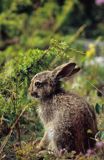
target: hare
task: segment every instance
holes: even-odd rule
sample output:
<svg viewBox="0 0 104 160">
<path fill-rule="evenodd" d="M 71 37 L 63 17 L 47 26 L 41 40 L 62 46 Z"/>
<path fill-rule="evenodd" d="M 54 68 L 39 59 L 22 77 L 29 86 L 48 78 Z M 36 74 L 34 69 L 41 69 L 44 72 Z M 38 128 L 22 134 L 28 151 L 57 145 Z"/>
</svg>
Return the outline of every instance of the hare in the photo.
<svg viewBox="0 0 104 160">
<path fill-rule="evenodd" d="M 41 150 L 42 149 L 46 147 L 50 148 L 53 151 L 57 153 L 65 149 L 69 152 L 74 150 L 77 153 L 86 153 L 86 152 L 89 148 L 93 148 L 95 143 L 94 137 L 97 132 L 97 126 L 96 117 L 94 111 L 90 105 L 86 102 L 84 98 L 82 98 L 76 94 L 70 92 L 66 92 L 61 86 L 61 79 L 69 78 L 80 70 L 80 68 L 76 67 L 76 63 L 71 62 L 62 65 L 56 68 L 52 71 L 46 71 L 36 74 L 31 81 L 31 83 L 29 89 L 30 94 L 34 97 L 39 98 L 40 102 L 40 105 L 38 109 L 38 113 L 41 120 L 43 124 L 45 131 L 44 135 L 37 148 Z"/>
</svg>

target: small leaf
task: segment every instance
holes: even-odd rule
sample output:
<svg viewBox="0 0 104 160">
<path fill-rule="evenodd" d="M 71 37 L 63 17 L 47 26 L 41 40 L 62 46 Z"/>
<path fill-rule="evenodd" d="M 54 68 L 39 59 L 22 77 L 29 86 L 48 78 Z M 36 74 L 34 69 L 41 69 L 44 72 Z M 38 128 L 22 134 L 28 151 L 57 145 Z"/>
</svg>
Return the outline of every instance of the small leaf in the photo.
<svg viewBox="0 0 104 160">
<path fill-rule="evenodd" d="M 102 113 L 104 113 L 104 104 L 102 104 Z"/>
<path fill-rule="evenodd" d="M 104 140 L 104 131 L 102 131 L 101 136 L 101 140 Z"/>
<path fill-rule="evenodd" d="M 100 106 L 98 103 L 96 103 L 95 108 L 96 113 L 99 114 L 100 114 L 101 107 Z"/>
</svg>

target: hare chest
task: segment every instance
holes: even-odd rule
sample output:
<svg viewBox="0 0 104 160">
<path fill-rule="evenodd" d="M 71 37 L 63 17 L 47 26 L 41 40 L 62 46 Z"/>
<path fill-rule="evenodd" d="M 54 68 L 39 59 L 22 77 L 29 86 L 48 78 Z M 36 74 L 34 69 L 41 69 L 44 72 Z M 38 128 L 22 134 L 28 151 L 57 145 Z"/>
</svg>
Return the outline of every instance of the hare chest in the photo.
<svg viewBox="0 0 104 160">
<path fill-rule="evenodd" d="M 54 137 L 54 128 L 51 126 L 47 128 L 47 137 L 49 141 L 52 141 Z"/>
<path fill-rule="evenodd" d="M 52 107 L 50 106 L 52 105 L 47 105 L 49 106 L 43 107 L 40 106 L 37 111 L 38 111 L 38 114 L 42 123 L 43 123 L 44 127 L 49 123 L 55 118 L 55 114 Z"/>
<path fill-rule="evenodd" d="M 40 108 L 38 109 L 38 113 L 40 118 L 44 126 L 45 130 L 47 132 L 47 137 L 50 140 L 53 138 L 54 135 L 54 127 L 53 127 L 53 124 L 51 119 L 52 119 L 51 116 L 49 116 L 50 113 L 45 111 L 43 111 L 43 109 Z M 52 113 L 52 112 L 51 113 Z"/>
</svg>

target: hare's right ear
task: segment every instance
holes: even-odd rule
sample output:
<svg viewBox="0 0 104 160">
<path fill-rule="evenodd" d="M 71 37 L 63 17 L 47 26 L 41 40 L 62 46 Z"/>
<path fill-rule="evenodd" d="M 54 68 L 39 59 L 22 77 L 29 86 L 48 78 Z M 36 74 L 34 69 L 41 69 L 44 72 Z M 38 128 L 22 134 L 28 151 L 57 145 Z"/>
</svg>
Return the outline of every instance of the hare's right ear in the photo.
<svg viewBox="0 0 104 160">
<path fill-rule="evenodd" d="M 71 76 L 73 74 L 79 71 L 79 68 L 75 68 L 76 64 L 77 63 L 67 63 L 58 67 L 53 70 L 52 74 L 55 80 L 56 78 L 57 80 L 62 78 Z"/>
</svg>

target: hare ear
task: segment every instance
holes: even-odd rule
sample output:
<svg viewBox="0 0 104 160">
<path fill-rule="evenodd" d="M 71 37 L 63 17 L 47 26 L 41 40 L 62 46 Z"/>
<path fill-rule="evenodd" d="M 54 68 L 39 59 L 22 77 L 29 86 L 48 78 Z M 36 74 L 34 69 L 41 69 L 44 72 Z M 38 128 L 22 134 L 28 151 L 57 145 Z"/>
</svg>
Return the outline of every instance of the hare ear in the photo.
<svg viewBox="0 0 104 160">
<path fill-rule="evenodd" d="M 52 73 L 55 79 L 60 79 L 65 77 L 69 77 L 69 74 L 70 76 L 72 72 L 75 72 L 74 70 L 76 65 L 75 63 L 67 63 L 65 64 L 60 66 L 54 69 L 53 73 Z M 73 74 L 74 74 L 75 73 L 73 73 Z"/>
<path fill-rule="evenodd" d="M 80 71 L 80 67 L 75 67 L 77 68 L 74 68 L 72 72 L 70 72 L 72 73 L 66 76 L 69 77 L 75 74 Z"/>
</svg>

